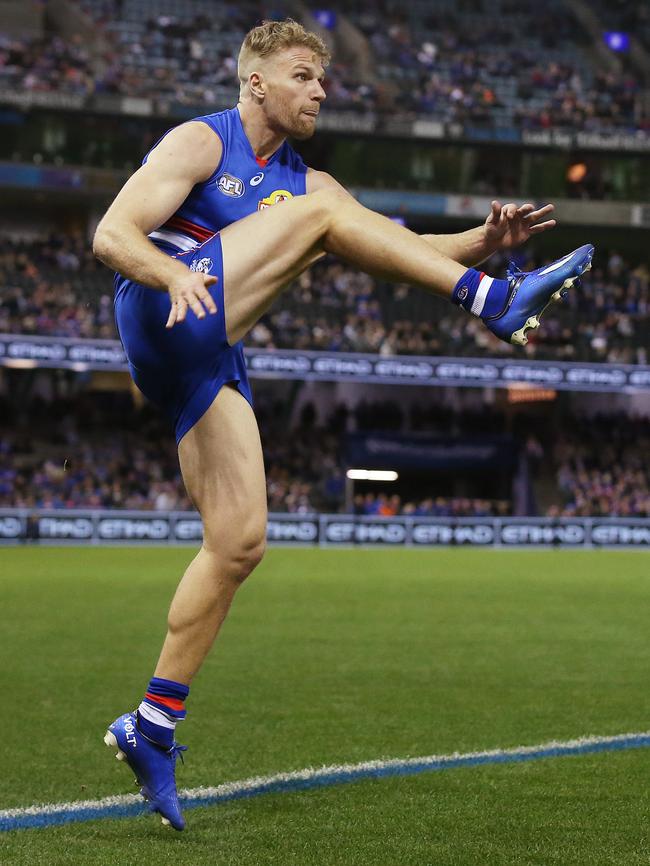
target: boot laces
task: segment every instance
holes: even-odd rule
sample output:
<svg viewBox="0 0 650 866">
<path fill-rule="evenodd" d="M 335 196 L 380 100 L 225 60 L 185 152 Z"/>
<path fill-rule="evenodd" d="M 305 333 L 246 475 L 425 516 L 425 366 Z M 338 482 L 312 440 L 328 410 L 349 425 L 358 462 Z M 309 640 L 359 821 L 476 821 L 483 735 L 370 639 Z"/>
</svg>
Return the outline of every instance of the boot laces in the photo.
<svg viewBox="0 0 650 866">
<path fill-rule="evenodd" d="M 185 745 L 181 745 L 175 742 L 174 742 L 171 747 L 167 752 L 168 755 L 175 758 L 180 757 L 182 765 L 184 763 L 183 752 L 189 748 Z"/>
<path fill-rule="evenodd" d="M 510 283 L 515 280 L 524 275 L 527 272 L 522 271 L 519 267 L 512 259 L 509 263 L 507 270 L 507 278 Z"/>
</svg>

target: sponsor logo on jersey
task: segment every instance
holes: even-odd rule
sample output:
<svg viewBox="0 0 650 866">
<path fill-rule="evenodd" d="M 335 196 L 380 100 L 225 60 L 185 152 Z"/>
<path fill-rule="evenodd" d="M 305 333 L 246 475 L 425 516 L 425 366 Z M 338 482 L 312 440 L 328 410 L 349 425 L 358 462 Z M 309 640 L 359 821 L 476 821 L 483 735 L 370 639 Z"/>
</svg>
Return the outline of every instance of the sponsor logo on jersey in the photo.
<svg viewBox="0 0 650 866">
<path fill-rule="evenodd" d="M 193 261 L 190 265 L 190 271 L 204 273 L 209 273 L 213 263 L 211 258 L 206 257 L 201 259 L 197 261 Z"/>
<path fill-rule="evenodd" d="M 264 173 L 260 172 L 250 179 L 250 185 L 254 187 L 260 184 L 264 178 Z"/>
<path fill-rule="evenodd" d="M 260 200 L 258 204 L 258 210 L 265 209 L 281 202 L 293 198 L 293 194 L 287 190 L 274 190 L 270 195 Z"/>
<path fill-rule="evenodd" d="M 245 186 L 242 180 L 227 173 L 220 175 L 216 182 L 219 189 L 225 195 L 233 197 L 241 197 L 244 193 Z"/>
</svg>

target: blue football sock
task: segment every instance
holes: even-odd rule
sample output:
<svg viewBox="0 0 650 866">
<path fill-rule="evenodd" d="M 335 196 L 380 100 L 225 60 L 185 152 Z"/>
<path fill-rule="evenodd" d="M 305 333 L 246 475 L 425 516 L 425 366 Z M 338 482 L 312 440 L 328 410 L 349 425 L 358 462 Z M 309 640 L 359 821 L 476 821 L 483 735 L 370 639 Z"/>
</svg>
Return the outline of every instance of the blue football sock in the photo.
<svg viewBox="0 0 650 866">
<path fill-rule="evenodd" d="M 184 703 L 189 693 L 189 687 L 181 683 L 161 678 L 153 677 L 150 682 L 143 700 L 137 709 L 138 726 L 142 733 L 149 739 L 168 749 L 173 745 L 175 729 L 177 722 L 185 718 L 186 714 Z"/>
<path fill-rule="evenodd" d="M 507 302 L 509 291 L 509 280 L 494 279 L 474 269 L 468 269 L 455 286 L 452 295 L 452 302 L 476 316 L 483 318 L 498 315 L 504 311 Z"/>
</svg>

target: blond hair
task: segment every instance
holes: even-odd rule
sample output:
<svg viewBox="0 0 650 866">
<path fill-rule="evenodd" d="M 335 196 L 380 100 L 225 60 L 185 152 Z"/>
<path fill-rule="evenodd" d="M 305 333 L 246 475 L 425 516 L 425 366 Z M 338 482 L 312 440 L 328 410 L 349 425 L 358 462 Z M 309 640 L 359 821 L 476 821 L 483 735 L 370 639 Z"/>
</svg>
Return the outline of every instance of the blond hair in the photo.
<svg viewBox="0 0 650 866">
<path fill-rule="evenodd" d="M 254 58 L 265 58 L 288 47 L 305 47 L 312 50 L 319 58 L 323 67 L 328 65 L 330 58 L 330 52 L 323 40 L 316 34 L 307 30 L 299 23 L 289 18 L 282 21 L 265 21 L 248 32 L 242 44 L 238 58 L 238 76 L 242 87 L 246 84 L 250 70 L 250 65 Z"/>
</svg>

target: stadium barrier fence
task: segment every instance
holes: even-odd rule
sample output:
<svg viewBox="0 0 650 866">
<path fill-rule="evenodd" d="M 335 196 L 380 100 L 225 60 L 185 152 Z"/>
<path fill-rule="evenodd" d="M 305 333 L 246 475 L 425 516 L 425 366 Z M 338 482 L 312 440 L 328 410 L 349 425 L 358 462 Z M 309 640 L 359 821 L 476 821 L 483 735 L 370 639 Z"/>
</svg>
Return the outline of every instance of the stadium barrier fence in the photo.
<svg viewBox="0 0 650 866">
<path fill-rule="evenodd" d="M 270 513 L 267 534 L 269 544 L 330 547 L 359 546 L 429 548 L 444 546 L 509 547 L 616 548 L 650 548 L 650 518 L 430 518 L 410 516 L 374 517 L 339 514 L 308 514 L 302 515 Z M 0 544 L 159 544 L 168 545 L 200 542 L 202 535 L 201 521 L 195 512 L 148 512 L 124 510 L 42 509 L 6 509 L 0 509 Z"/>
<path fill-rule="evenodd" d="M 433 357 L 402 355 L 388 356 L 354 353 L 247 348 L 245 353 L 249 375 L 256 378 L 332 381 L 351 381 L 380 384 L 449 385 L 460 387 L 509 387 L 516 383 L 560 390 L 601 392 L 650 391 L 650 366 L 600 363 L 563 362 L 461 357 Z M 95 370 L 127 371 L 126 357 L 118 340 L 94 340 L 13 335 L 0 335 L 0 365 L 26 369 L 42 367 L 71 369 L 80 372 Z"/>
</svg>

